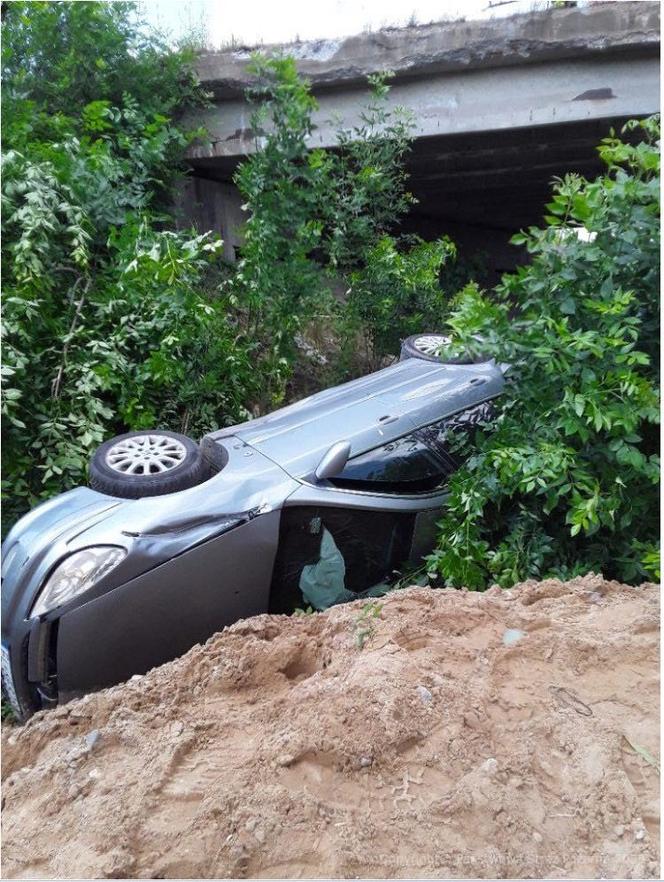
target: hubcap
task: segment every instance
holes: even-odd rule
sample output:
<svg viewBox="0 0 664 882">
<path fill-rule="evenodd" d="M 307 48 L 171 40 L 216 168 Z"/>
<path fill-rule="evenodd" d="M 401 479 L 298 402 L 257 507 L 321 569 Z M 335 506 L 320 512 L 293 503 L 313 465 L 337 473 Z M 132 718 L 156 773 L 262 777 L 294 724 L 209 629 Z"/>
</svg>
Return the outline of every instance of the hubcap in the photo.
<svg viewBox="0 0 664 882">
<path fill-rule="evenodd" d="M 427 355 L 434 356 L 438 355 L 441 348 L 446 345 L 450 344 L 451 340 L 449 337 L 442 335 L 423 335 L 415 339 L 413 343 L 414 347 L 420 352 Z"/>
<path fill-rule="evenodd" d="M 119 441 L 110 448 L 105 459 L 107 465 L 115 471 L 126 475 L 139 476 L 154 475 L 172 470 L 182 465 L 186 456 L 186 450 L 183 444 L 177 440 L 170 437 L 158 434 L 146 434 Z"/>
</svg>

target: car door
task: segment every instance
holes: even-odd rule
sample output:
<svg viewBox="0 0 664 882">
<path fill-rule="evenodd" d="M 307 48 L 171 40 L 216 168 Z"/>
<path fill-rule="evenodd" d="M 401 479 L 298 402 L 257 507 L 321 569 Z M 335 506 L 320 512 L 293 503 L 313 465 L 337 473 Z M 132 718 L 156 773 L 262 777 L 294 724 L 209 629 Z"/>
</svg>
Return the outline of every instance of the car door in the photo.
<svg viewBox="0 0 664 882">
<path fill-rule="evenodd" d="M 445 441 L 449 424 L 453 421 L 472 425 L 468 410 L 464 419 L 440 420 L 428 426 L 413 430 L 350 459 L 338 476 L 315 485 L 304 483 L 289 497 L 282 514 L 278 554 L 273 575 L 270 605 L 271 612 L 288 612 L 304 604 L 298 583 L 304 567 L 313 565 L 319 558 L 322 538 L 325 529 L 331 534 L 345 562 L 345 588 L 356 593 L 367 590 L 407 563 L 416 563 L 431 550 L 435 541 L 436 525 L 446 498 L 448 478 L 459 465 Z"/>
</svg>

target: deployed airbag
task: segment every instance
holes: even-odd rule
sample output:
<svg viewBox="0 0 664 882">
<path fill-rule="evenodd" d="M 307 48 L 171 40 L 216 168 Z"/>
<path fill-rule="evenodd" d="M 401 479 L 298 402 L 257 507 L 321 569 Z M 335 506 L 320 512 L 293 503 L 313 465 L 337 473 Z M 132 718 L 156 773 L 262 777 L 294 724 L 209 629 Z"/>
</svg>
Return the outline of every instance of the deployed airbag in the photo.
<svg viewBox="0 0 664 882">
<path fill-rule="evenodd" d="M 327 529 L 323 528 L 318 562 L 303 567 L 299 582 L 299 586 L 306 603 L 317 610 L 324 610 L 334 605 L 362 598 L 384 595 L 390 587 L 385 583 L 380 583 L 362 592 L 352 592 L 345 587 L 345 577 L 346 569 L 344 559 L 336 544 L 332 535 Z"/>
</svg>

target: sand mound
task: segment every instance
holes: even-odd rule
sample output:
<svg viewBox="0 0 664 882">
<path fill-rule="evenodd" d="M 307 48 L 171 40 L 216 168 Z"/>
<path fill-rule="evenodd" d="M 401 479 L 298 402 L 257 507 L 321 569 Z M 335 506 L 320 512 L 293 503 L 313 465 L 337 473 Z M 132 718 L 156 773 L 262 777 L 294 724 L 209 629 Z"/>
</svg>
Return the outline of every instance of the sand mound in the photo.
<svg viewBox="0 0 664 882">
<path fill-rule="evenodd" d="M 358 602 L 317 615 L 289 618 L 264 615 L 238 623 L 176 661 L 125 684 L 37 716 L 21 729 L 6 727 L 3 736 L 3 871 L 5 877 L 622 877 L 658 877 L 659 779 L 658 587 L 649 584 L 636 589 L 591 576 L 566 583 L 549 581 L 481 594 L 414 588 L 386 597 L 379 608 Z"/>
</svg>

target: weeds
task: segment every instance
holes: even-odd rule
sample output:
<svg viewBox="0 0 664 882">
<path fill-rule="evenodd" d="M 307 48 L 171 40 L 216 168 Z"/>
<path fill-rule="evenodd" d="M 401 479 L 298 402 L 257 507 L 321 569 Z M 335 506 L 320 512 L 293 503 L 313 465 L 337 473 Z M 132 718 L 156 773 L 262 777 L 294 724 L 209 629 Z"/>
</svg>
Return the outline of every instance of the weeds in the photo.
<svg viewBox="0 0 664 882">
<path fill-rule="evenodd" d="M 316 611 L 310 606 L 308 606 L 304 609 L 300 608 L 296 608 L 293 613 L 294 616 L 307 616 L 315 614 Z"/>
<path fill-rule="evenodd" d="M 356 645 L 361 650 L 368 639 L 373 636 L 375 629 L 374 620 L 379 618 L 384 604 L 372 601 L 364 604 L 353 626 Z"/>
</svg>

